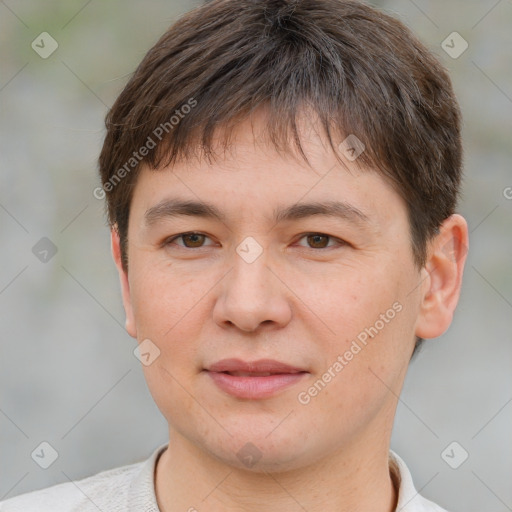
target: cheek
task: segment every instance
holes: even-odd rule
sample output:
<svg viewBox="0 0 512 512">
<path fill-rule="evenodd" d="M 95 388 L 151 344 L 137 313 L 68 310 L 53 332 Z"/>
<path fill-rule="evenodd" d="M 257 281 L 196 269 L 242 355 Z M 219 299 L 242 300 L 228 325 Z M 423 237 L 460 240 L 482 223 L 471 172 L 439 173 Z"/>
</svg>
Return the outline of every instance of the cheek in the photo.
<svg viewBox="0 0 512 512">
<path fill-rule="evenodd" d="M 203 331 L 208 299 L 207 294 L 212 285 L 208 280 L 184 275 L 178 276 L 168 270 L 160 270 L 153 268 L 150 272 L 145 272 L 143 278 L 132 284 L 132 301 L 139 342 L 149 338 L 158 348 L 160 354 L 151 365 L 143 367 L 148 386 L 159 407 L 167 407 L 173 403 L 182 403 L 182 407 L 187 403 L 188 397 L 180 394 L 180 385 L 187 385 L 201 369 L 199 340 L 204 339 Z"/>
<path fill-rule="evenodd" d="M 172 339 L 174 343 L 181 338 L 180 332 L 196 313 L 196 307 L 205 296 L 211 287 L 206 274 L 202 275 L 200 280 L 197 276 L 189 275 L 177 271 L 171 267 L 160 267 L 149 261 L 134 265 L 133 274 L 140 276 L 130 285 L 133 309 L 137 326 L 141 333 L 140 337 L 153 337 L 166 343 Z"/>
<path fill-rule="evenodd" d="M 350 267 L 345 265 L 331 268 L 328 273 L 302 276 L 293 280 L 297 294 L 312 312 L 317 313 L 319 317 L 329 329 L 336 349 L 343 349 L 341 342 L 352 340 L 359 334 L 379 321 L 379 331 L 382 330 L 380 315 L 391 309 L 388 316 L 395 318 L 397 316 L 392 304 L 404 301 L 404 295 L 401 291 L 403 277 L 399 273 L 390 260 L 387 265 L 381 261 L 379 265 L 372 262 L 362 268 L 358 266 Z"/>
<path fill-rule="evenodd" d="M 413 341 L 415 313 L 410 294 L 412 279 L 404 265 L 401 269 L 390 260 L 389 265 L 369 266 L 364 273 L 359 269 L 340 271 L 338 276 L 334 273 L 327 279 L 322 279 L 322 287 L 310 279 L 303 283 L 303 294 L 308 297 L 308 306 L 323 319 L 329 328 L 328 334 L 323 337 L 316 338 L 317 349 L 323 353 L 323 366 L 317 368 L 320 380 L 329 381 L 324 388 L 322 382 L 318 386 L 321 390 L 318 402 L 348 411 L 366 410 L 369 404 L 378 405 L 389 391 L 386 386 L 398 389 L 402 372 L 408 361 L 409 350 Z M 326 374 L 330 368 L 332 374 Z"/>
<path fill-rule="evenodd" d="M 167 269 L 166 271 L 154 269 L 146 273 L 132 288 L 132 300 L 139 341 L 149 339 L 158 347 L 159 355 L 149 366 L 143 366 L 145 378 L 150 392 L 157 406 L 165 417 L 174 424 L 179 425 L 181 417 L 187 417 L 191 414 L 198 416 L 201 412 L 193 398 L 194 390 L 191 386 L 200 369 L 198 360 L 199 348 L 196 343 L 203 338 L 202 334 L 203 322 L 199 317 L 205 314 L 204 308 L 207 302 L 200 301 L 211 287 L 206 281 L 183 276 L 177 277 Z"/>
</svg>

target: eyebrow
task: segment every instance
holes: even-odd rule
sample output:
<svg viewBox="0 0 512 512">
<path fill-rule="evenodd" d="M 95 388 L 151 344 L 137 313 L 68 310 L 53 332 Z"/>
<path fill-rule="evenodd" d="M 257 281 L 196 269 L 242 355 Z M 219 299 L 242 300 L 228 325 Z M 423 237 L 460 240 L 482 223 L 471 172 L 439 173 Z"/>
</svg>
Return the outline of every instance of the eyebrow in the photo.
<svg viewBox="0 0 512 512">
<path fill-rule="evenodd" d="M 299 203 L 286 207 L 275 208 L 273 214 L 273 219 L 276 224 L 288 221 L 292 221 L 318 215 L 340 218 L 363 227 L 371 222 L 369 216 L 353 205 L 342 201 L 324 201 L 320 202 Z M 211 203 L 199 201 L 175 199 L 165 199 L 145 212 L 144 217 L 146 226 L 150 227 L 159 221 L 180 216 L 189 216 L 213 219 L 225 223 L 227 218 L 224 213 Z"/>
</svg>

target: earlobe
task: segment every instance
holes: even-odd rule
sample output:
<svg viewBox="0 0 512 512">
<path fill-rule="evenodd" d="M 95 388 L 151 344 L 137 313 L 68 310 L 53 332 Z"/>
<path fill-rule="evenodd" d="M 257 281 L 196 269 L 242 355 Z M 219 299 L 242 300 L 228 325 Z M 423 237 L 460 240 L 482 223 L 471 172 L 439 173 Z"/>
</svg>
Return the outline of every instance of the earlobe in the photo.
<svg viewBox="0 0 512 512">
<path fill-rule="evenodd" d="M 468 229 L 466 221 L 461 215 L 454 214 L 443 222 L 438 234 L 430 245 L 427 261 L 423 272 L 428 274 L 422 289 L 420 310 L 416 325 L 415 335 L 425 339 L 438 337 L 446 331 L 452 322 L 454 312 L 459 299 L 462 282 L 462 277 L 468 249 Z"/>
<path fill-rule="evenodd" d="M 130 336 L 137 338 L 137 333 L 134 319 L 133 308 L 131 299 L 130 287 L 127 272 L 123 269 L 120 242 L 120 237 L 115 226 L 111 228 L 111 247 L 112 255 L 118 271 L 120 280 L 123 304 L 126 317 L 125 326 L 126 330 Z"/>
</svg>

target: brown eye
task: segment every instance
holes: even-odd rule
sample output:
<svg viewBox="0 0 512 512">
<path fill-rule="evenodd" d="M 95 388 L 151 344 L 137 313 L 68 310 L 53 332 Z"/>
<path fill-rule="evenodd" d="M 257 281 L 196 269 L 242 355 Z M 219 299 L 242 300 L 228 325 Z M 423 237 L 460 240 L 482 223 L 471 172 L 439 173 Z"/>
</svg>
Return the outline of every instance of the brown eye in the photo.
<svg viewBox="0 0 512 512">
<path fill-rule="evenodd" d="M 177 238 L 181 238 L 183 240 L 186 247 L 193 248 L 201 247 L 201 246 L 204 241 L 205 235 L 204 235 L 197 233 L 192 233 L 188 234 L 184 234 Z"/>
<path fill-rule="evenodd" d="M 175 236 L 169 239 L 164 244 L 170 246 L 174 245 L 181 248 L 190 249 L 206 247 L 204 244 L 205 240 L 209 238 L 208 236 L 201 233 L 194 232 L 184 233 Z M 182 240 L 183 243 L 179 243 L 175 242 L 177 240 Z"/>
<path fill-rule="evenodd" d="M 327 245 L 330 237 L 328 235 L 316 234 L 310 234 L 312 235 L 307 235 L 307 239 L 309 244 L 311 244 L 312 248 L 325 248 Z"/>
<path fill-rule="evenodd" d="M 306 239 L 307 246 L 300 244 L 299 245 L 308 249 L 320 250 L 323 249 L 334 249 L 337 247 L 342 247 L 348 244 L 344 240 L 336 238 L 332 236 L 321 233 L 306 233 L 298 240 Z"/>
</svg>

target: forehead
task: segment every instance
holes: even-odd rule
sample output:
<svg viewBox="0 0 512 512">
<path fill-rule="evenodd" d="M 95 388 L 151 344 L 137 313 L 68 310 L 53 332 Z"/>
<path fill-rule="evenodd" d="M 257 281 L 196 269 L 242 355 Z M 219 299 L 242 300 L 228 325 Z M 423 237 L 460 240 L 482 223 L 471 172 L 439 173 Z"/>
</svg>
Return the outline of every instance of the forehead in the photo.
<svg viewBox="0 0 512 512">
<path fill-rule="evenodd" d="M 225 132 L 219 130 L 213 145 L 214 152 L 212 160 L 200 152 L 187 160 L 182 159 L 167 167 L 156 170 L 141 166 L 133 198 L 133 206 L 148 226 L 165 217 L 181 215 L 195 215 L 227 222 L 229 217 L 256 216 L 275 222 L 304 218 L 313 215 L 328 215 L 342 217 L 362 227 L 366 224 L 377 226 L 392 214 L 405 209 L 402 200 L 381 174 L 341 155 L 341 162 L 336 157 L 316 123 L 303 120 L 300 126 L 301 142 L 307 162 L 291 143 L 287 151 L 280 150 L 266 138 L 264 119 L 261 114 L 239 124 L 229 134 L 229 143 Z M 396 203 L 395 210 L 389 203 Z"/>
</svg>

